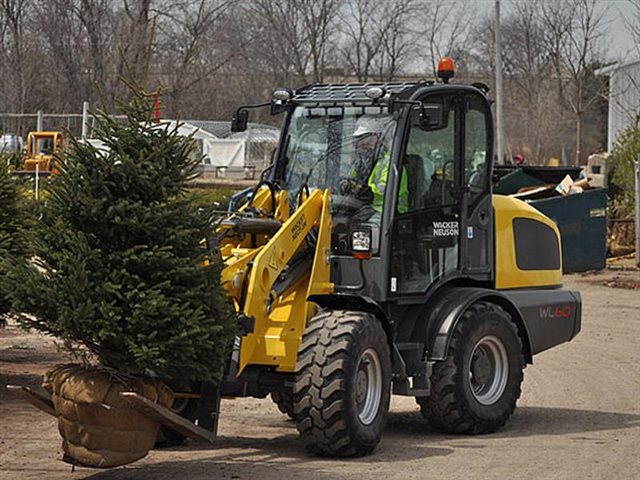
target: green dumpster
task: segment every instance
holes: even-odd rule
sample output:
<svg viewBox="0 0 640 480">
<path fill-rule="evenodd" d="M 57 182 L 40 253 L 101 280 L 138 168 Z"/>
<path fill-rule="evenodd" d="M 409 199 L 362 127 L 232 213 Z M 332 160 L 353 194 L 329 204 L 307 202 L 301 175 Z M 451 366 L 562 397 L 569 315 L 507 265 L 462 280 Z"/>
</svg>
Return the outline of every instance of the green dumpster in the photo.
<svg viewBox="0 0 640 480">
<path fill-rule="evenodd" d="M 563 270 L 565 273 L 598 270 L 605 268 L 606 262 L 606 205 L 607 201 L 606 188 L 587 189 L 582 193 L 530 201 L 531 205 L 556 222 L 561 233 L 562 245 Z"/>
</svg>

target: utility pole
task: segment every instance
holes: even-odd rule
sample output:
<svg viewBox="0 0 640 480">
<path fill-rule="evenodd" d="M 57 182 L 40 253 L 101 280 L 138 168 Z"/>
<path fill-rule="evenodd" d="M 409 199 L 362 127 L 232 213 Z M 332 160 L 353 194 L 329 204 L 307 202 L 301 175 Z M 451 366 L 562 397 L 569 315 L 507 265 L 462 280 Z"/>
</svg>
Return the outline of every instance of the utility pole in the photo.
<svg viewBox="0 0 640 480">
<path fill-rule="evenodd" d="M 636 182 L 636 266 L 640 267 L 640 161 L 636 161 L 634 170 Z"/>
<path fill-rule="evenodd" d="M 504 160 L 503 112 L 503 93 L 502 70 L 501 45 L 500 16 L 500 0 L 495 0 L 495 47 L 496 91 L 496 146 L 497 164 L 503 164 Z"/>
</svg>

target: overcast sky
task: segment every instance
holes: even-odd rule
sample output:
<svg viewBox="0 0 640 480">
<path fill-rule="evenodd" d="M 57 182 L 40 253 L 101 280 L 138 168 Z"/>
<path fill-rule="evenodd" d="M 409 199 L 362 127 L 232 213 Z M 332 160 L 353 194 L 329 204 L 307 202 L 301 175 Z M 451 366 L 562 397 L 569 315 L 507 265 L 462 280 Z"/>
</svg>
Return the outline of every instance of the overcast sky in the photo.
<svg viewBox="0 0 640 480">
<path fill-rule="evenodd" d="M 606 22 L 606 31 L 604 41 L 607 54 L 609 60 L 629 60 L 638 56 L 630 36 L 625 27 L 624 18 L 632 19 L 633 9 L 627 0 L 596 0 L 601 6 L 605 13 Z M 487 10 L 493 9 L 495 5 L 495 0 L 470 0 L 474 2 L 482 3 Z M 501 0 L 501 9 L 504 13 L 508 10 L 512 0 Z"/>
</svg>

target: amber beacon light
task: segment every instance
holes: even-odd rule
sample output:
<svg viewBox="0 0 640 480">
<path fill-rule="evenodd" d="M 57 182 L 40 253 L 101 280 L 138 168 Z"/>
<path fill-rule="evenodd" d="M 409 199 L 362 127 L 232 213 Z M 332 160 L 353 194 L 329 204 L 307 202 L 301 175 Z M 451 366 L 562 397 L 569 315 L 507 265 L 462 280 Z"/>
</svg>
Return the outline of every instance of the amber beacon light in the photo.
<svg viewBox="0 0 640 480">
<path fill-rule="evenodd" d="M 440 59 L 438 66 L 437 73 L 438 78 L 442 79 L 443 83 L 448 83 L 450 79 L 454 77 L 455 73 L 455 65 L 453 59 L 449 57 L 444 57 Z"/>
</svg>

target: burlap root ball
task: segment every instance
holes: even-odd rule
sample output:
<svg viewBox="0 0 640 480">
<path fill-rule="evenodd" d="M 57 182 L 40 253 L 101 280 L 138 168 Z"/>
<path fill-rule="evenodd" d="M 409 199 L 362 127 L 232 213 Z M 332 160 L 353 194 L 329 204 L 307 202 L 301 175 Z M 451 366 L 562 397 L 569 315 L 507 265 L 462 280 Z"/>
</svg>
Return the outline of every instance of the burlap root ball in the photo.
<svg viewBox="0 0 640 480">
<path fill-rule="evenodd" d="M 143 458 L 153 448 L 159 428 L 158 423 L 134 410 L 127 401 L 119 396 L 120 392 L 133 391 L 169 409 L 173 402 L 173 392 L 164 384 L 156 380 L 133 378 L 123 378 L 104 369 L 85 367 L 74 363 L 55 366 L 44 375 L 43 386 L 51 395 L 58 418 L 59 431 L 63 439 L 64 460 L 77 465 L 98 468 L 107 468 L 127 464 Z"/>
</svg>

